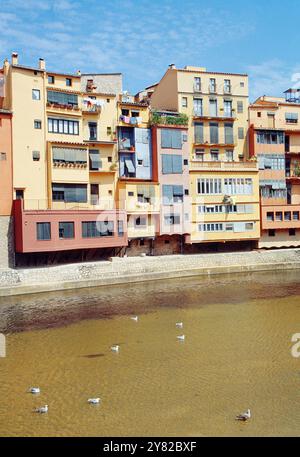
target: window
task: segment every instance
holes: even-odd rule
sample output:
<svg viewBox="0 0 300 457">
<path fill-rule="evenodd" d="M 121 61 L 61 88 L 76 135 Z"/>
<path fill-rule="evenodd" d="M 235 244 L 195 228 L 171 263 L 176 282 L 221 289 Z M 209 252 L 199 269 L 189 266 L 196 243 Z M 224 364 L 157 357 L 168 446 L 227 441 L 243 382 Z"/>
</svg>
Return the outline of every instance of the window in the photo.
<svg viewBox="0 0 300 457">
<path fill-rule="evenodd" d="M 253 230 L 254 224 L 253 222 L 246 222 L 245 225 L 245 229 L 246 231 L 250 231 Z"/>
<path fill-rule="evenodd" d="M 188 105 L 188 101 L 187 97 L 182 97 L 182 107 L 187 107 Z"/>
<path fill-rule="evenodd" d="M 90 122 L 88 123 L 89 131 L 89 139 L 95 141 L 97 140 L 97 123 L 95 122 Z"/>
<path fill-rule="evenodd" d="M 39 161 L 40 159 L 40 151 L 34 151 L 32 152 L 33 160 L 35 161 Z"/>
<path fill-rule="evenodd" d="M 231 145 L 234 144 L 233 131 L 233 124 L 231 123 L 225 123 L 224 126 L 224 132 L 225 140 L 225 144 Z"/>
<path fill-rule="evenodd" d="M 102 165 L 100 158 L 100 154 L 99 150 L 94 149 L 89 151 L 90 170 L 97 170 L 101 169 Z"/>
<path fill-rule="evenodd" d="M 72 79 L 70 78 L 66 78 L 66 86 L 70 87 L 71 85 L 72 87 Z"/>
<path fill-rule="evenodd" d="M 61 105 L 72 106 L 78 106 L 78 96 L 77 94 L 73 94 L 55 91 L 53 90 L 48 90 L 47 93 L 47 102 L 50 103 Z"/>
<path fill-rule="evenodd" d="M 187 166 L 189 162 L 188 163 L 188 159 L 184 159 L 183 162 L 184 165 Z"/>
<path fill-rule="evenodd" d="M 239 127 L 238 130 L 238 139 L 244 139 L 244 129 L 243 127 Z"/>
<path fill-rule="evenodd" d="M 74 135 L 79 135 L 79 121 L 68 120 L 64 119 L 48 118 L 48 132 L 51 133 L 67 134 Z"/>
<path fill-rule="evenodd" d="M 231 81 L 227 79 L 225 79 L 224 82 L 224 93 L 231 93 Z"/>
<path fill-rule="evenodd" d="M 219 178 L 200 178 L 202 179 L 198 179 L 197 187 L 198 193 L 199 194 L 207 195 L 212 194 L 221 194 L 222 192 L 222 180 Z"/>
<path fill-rule="evenodd" d="M 182 203 L 183 201 L 183 186 L 177 185 L 164 185 L 162 186 L 163 194 L 163 203 L 166 205 L 176 203 Z"/>
<path fill-rule="evenodd" d="M 224 100 L 224 116 L 226 117 L 230 117 L 231 119 L 232 115 L 232 101 L 230 100 Z"/>
<path fill-rule="evenodd" d="M 261 112 L 257 112 L 257 117 L 261 118 Z"/>
<path fill-rule="evenodd" d="M 131 111 L 131 117 L 139 117 L 140 114 L 139 111 Z"/>
<path fill-rule="evenodd" d="M 106 102 L 109 103 L 110 103 L 110 99 L 106 99 Z"/>
<path fill-rule="evenodd" d="M 16 199 L 23 199 L 24 197 L 24 190 L 22 189 L 16 189 Z"/>
<path fill-rule="evenodd" d="M 212 150 L 210 151 L 211 161 L 219 161 L 219 150 Z"/>
<path fill-rule="evenodd" d="M 41 129 L 42 127 L 42 122 L 39 120 L 34 120 L 34 128 L 37 129 Z"/>
<path fill-rule="evenodd" d="M 276 221 L 282 221 L 282 212 L 276 212 L 275 215 Z"/>
<path fill-rule="evenodd" d="M 112 163 L 112 158 L 113 157 L 109 156 L 107 158 L 108 163 Z"/>
<path fill-rule="evenodd" d="M 111 135 L 112 131 L 112 129 L 109 125 L 109 127 L 107 127 L 107 135 Z"/>
<path fill-rule="evenodd" d="M 252 178 L 224 178 L 224 193 L 228 195 L 251 195 L 253 192 L 253 185 Z"/>
<path fill-rule="evenodd" d="M 38 223 L 36 224 L 37 236 L 37 240 L 50 240 L 51 238 L 51 226 L 50 222 L 41 222 L 43 223 Z"/>
<path fill-rule="evenodd" d="M 201 78 L 199 77 L 194 77 L 194 90 L 197 91 L 201 91 Z"/>
<path fill-rule="evenodd" d="M 238 101 L 237 104 L 237 112 L 239 113 L 243 113 L 243 101 Z"/>
<path fill-rule="evenodd" d="M 52 197 L 53 201 L 75 202 L 80 203 L 87 203 L 87 184 L 56 184 L 52 183 Z"/>
<path fill-rule="evenodd" d="M 189 194 L 189 189 L 185 189 L 184 192 L 184 194 L 188 196 Z"/>
<path fill-rule="evenodd" d="M 216 79 L 214 78 L 210 78 L 209 89 L 209 90 L 211 93 L 215 93 L 216 91 Z"/>
<path fill-rule="evenodd" d="M 285 113 L 285 117 L 286 123 L 298 123 L 298 113 Z"/>
<path fill-rule="evenodd" d="M 155 190 L 154 186 L 144 185 L 146 186 L 137 186 L 137 196 L 138 202 L 142 203 L 146 203 L 151 204 L 153 199 L 155 198 Z"/>
<path fill-rule="evenodd" d="M 122 109 L 121 112 L 122 115 L 125 116 L 129 116 L 129 110 L 127 109 Z"/>
<path fill-rule="evenodd" d="M 204 144 L 203 123 L 195 123 L 194 126 L 194 136 L 195 136 L 194 140 L 196 144 Z"/>
<path fill-rule="evenodd" d="M 268 236 L 271 237 L 275 237 L 276 232 L 275 231 L 274 229 L 270 229 L 269 231 L 268 229 Z"/>
<path fill-rule="evenodd" d="M 82 222 L 82 237 L 85 238 L 96 238 L 104 236 L 113 236 L 114 232 L 114 222 L 112 221 L 86 221 Z"/>
<path fill-rule="evenodd" d="M 135 227 L 147 227 L 147 221 L 146 217 L 142 217 L 140 216 L 136 218 L 135 219 Z"/>
<path fill-rule="evenodd" d="M 219 140 L 218 129 L 218 123 L 211 123 L 209 124 L 210 130 L 210 143 L 213 144 L 217 144 Z"/>
<path fill-rule="evenodd" d="M 162 173 L 165 174 L 182 174 L 183 170 L 182 165 L 182 156 L 180 155 L 162 154 Z"/>
<path fill-rule="evenodd" d="M 203 100 L 199 98 L 195 98 L 193 99 L 193 103 L 194 115 L 197 116 L 202 116 L 203 114 Z"/>
<path fill-rule="evenodd" d="M 35 100 L 40 100 L 40 90 L 36 89 L 33 89 L 32 92 L 32 99 Z"/>
<path fill-rule="evenodd" d="M 277 132 L 263 131 L 259 131 L 261 132 L 257 132 L 257 143 L 264 144 L 283 144 L 284 142 L 284 132 Z"/>
<path fill-rule="evenodd" d="M 233 160 L 233 150 L 227 150 L 225 151 L 226 161 L 228 162 L 232 162 Z"/>
<path fill-rule="evenodd" d="M 124 235 L 124 225 L 123 221 L 118 220 L 118 236 L 121 237 Z"/>
<path fill-rule="evenodd" d="M 54 84 L 55 82 L 55 77 L 52 75 L 48 75 L 48 84 Z"/>
<path fill-rule="evenodd" d="M 205 150 L 203 149 L 195 149 L 195 159 L 203 162 L 204 160 L 204 156 Z"/>
<path fill-rule="evenodd" d="M 198 231 L 212 232 L 219 231 L 223 231 L 223 223 L 207 223 L 205 224 L 198 224 Z"/>
<path fill-rule="evenodd" d="M 77 163 L 78 164 L 87 164 L 87 150 L 82 148 L 73 148 L 65 147 L 67 148 L 58 147 L 54 147 L 53 145 L 52 149 L 52 153 L 53 163 L 65 163 L 65 164 L 69 163 L 73 164 Z"/>
<path fill-rule="evenodd" d="M 272 212 L 267 212 L 267 221 L 274 221 L 274 213 Z"/>
<path fill-rule="evenodd" d="M 299 220 L 299 212 L 297 211 L 293 211 L 293 220 Z"/>
<path fill-rule="evenodd" d="M 292 228 L 290 228 L 289 231 L 289 236 L 295 236 L 296 234 L 296 229 Z"/>
<path fill-rule="evenodd" d="M 65 238 L 69 239 L 74 238 L 74 222 L 59 222 L 59 238 L 61 239 Z"/>
<path fill-rule="evenodd" d="M 7 160 L 7 154 L 5 152 L 1 152 L 0 155 L 0 160 L 3 161 Z"/>
<path fill-rule="evenodd" d="M 215 99 L 210 99 L 209 102 L 209 112 L 210 116 L 215 117 L 217 117 L 217 100 Z"/>
<path fill-rule="evenodd" d="M 244 82 L 240 82 L 240 87 L 244 87 L 245 86 Z"/>
<path fill-rule="evenodd" d="M 165 215 L 164 217 L 164 221 L 166 225 L 175 225 L 180 224 L 180 215 L 176 214 L 171 214 L 173 215 Z"/>
<path fill-rule="evenodd" d="M 164 148 L 182 149 L 182 134 L 180 130 L 174 129 L 161 129 L 161 147 Z"/>
<path fill-rule="evenodd" d="M 284 220 L 287 221 L 291 221 L 291 212 L 289 211 L 287 212 L 286 210 L 284 213 Z"/>
</svg>

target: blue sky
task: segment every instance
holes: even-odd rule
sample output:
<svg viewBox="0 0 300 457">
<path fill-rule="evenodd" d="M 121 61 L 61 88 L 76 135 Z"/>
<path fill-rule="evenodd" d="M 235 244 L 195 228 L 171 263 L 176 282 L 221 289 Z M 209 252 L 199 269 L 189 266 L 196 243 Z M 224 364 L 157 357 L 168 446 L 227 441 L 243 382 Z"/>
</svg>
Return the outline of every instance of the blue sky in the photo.
<svg viewBox="0 0 300 457">
<path fill-rule="evenodd" d="M 83 72 L 122 72 L 124 76 L 124 88 L 133 93 L 160 79 L 170 63 L 175 63 L 178 68 L 187 65 L 204 66 L 211 71 L 239 72 L 248 73 L 250 78 L 250 100 L 260 95 L 281 95 L 284 90 L 294 84 L 293 75 L 300 71 L 300 56 L 297 45 L 300 41 L 300 0 L 289 0 L 286 4 L 281 0 L 243 2 L 239 0 L 108 0 L 0 0 L 0 58 L 10 57 L 11 51 L 19 51 L 20 64 L 36 65 L 39 57 L 45 58 L 48 70 L 73 72 L 79 69 Z"/>
</svg>

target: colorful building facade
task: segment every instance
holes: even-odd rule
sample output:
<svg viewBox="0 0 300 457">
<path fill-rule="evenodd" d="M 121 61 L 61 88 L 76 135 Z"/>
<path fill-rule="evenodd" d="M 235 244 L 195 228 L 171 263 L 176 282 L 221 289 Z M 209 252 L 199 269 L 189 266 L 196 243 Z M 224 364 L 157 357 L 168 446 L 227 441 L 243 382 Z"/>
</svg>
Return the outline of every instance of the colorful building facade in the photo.
<svg viewBox="0 0 300 457">
<path fill-rule="evenodd" d="M 207 72 L 205 68 L 189 67 L 178 69 L 171 65 L 159 83 L 155 87 L 150 99 L 152 109 L 157 111 L 166 110 L 170 113 L 181 112 L 188 120 L 189 167 L 191 211 L 191 231 L 185 242 L 203 247 L 203 243 L 212 243 L 211 248 L 216 249 L 216 243 L 226 243 L 238 247 L 254 247 L 257 243 L 260 234 L 259 213 L 258 170 L 256 162 L 249 160 L 247 136 L 248 126 L 248 75 Z"/>
<path fill-rule="evenodd" d="M 251 155 L 257 158 L 259 166 L 259 179 L 261 206 L 261 232 L 259 247 L 263 248 L 296 246 L 300 245 L 300 150 L 300 130 L 299 126 L 300 108 L 299 90 L 290 89 L 285 92 L 285 98 L 263 96 L 256 100 L 249 108 L 249 142 Z"/>
</svg>

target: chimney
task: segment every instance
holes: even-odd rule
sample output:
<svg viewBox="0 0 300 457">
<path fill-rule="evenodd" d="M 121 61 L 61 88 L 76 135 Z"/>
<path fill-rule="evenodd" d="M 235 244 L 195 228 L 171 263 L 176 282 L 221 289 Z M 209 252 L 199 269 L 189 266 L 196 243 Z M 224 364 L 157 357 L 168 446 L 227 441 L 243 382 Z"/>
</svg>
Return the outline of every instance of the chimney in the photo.
<svg viewBox="0 0 300 457">
<path fill-rule="evenodd" d="M 176 69 L 175 63 L 174 65 L 173 63 L 169 65 L 169 69 Z"/>
<path fill-rule="evenodd" d="M 12 52 L 12 65 L 18 65 L 18 53 L 16 52 Z"/>
<path fill-rule="evenodd" d="M 44 70 L 46 69 L 45 60 L 42 58 L 40 58 L 39 61 L 39 68 L 40 70 Z"/>
</svg>

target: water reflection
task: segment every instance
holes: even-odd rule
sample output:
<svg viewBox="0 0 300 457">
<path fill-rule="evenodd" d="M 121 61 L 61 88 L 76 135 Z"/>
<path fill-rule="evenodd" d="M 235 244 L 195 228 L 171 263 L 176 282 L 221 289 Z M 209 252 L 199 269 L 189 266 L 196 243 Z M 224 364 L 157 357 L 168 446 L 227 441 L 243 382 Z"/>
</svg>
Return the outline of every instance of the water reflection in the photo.
<svg viewBox="0 0 300 457">
<path fill-rule="evenodd" d="M 81 435 L 86 436 L 131 436 L 298 435 L 300 415 L 299 382 L 300 361 L 292 358 L 290 352 L 292 334 L 300 331 L 300 285 L 297 271 L 269 274 L 253 274 L 209 278 L 186 278 L 123 286 L 81 290 L 4 299 L 0 299 L 0 329 L 7 334 L 7 358 L 0 360 L 0 435 L 51 436 Z M 249 407 L 253 413 L 253 419 L 246 424 L 235 423 L 235 415 Z M 43 404 L 49 404 L 49 414 L 41 416 L 33 414 L 32 409 Z M 86 403 L 89 397 L 101 397 L 99 408 L 92 408 Z M 40 396 L 25 394 L 30 385 L 40 386 Z M 114 353 L 110 349 L 113 344 L 120 344 L 120 353 Z M 183 332 L 187 336 L 184 342 L 178 341 L 176 337 Z M 133 315 L 139 315 L 139 322 L 134 322 L 129 318 Z M 176 328 L 175 323 L 184 322 L 184 329 Z"/>
</svg>

